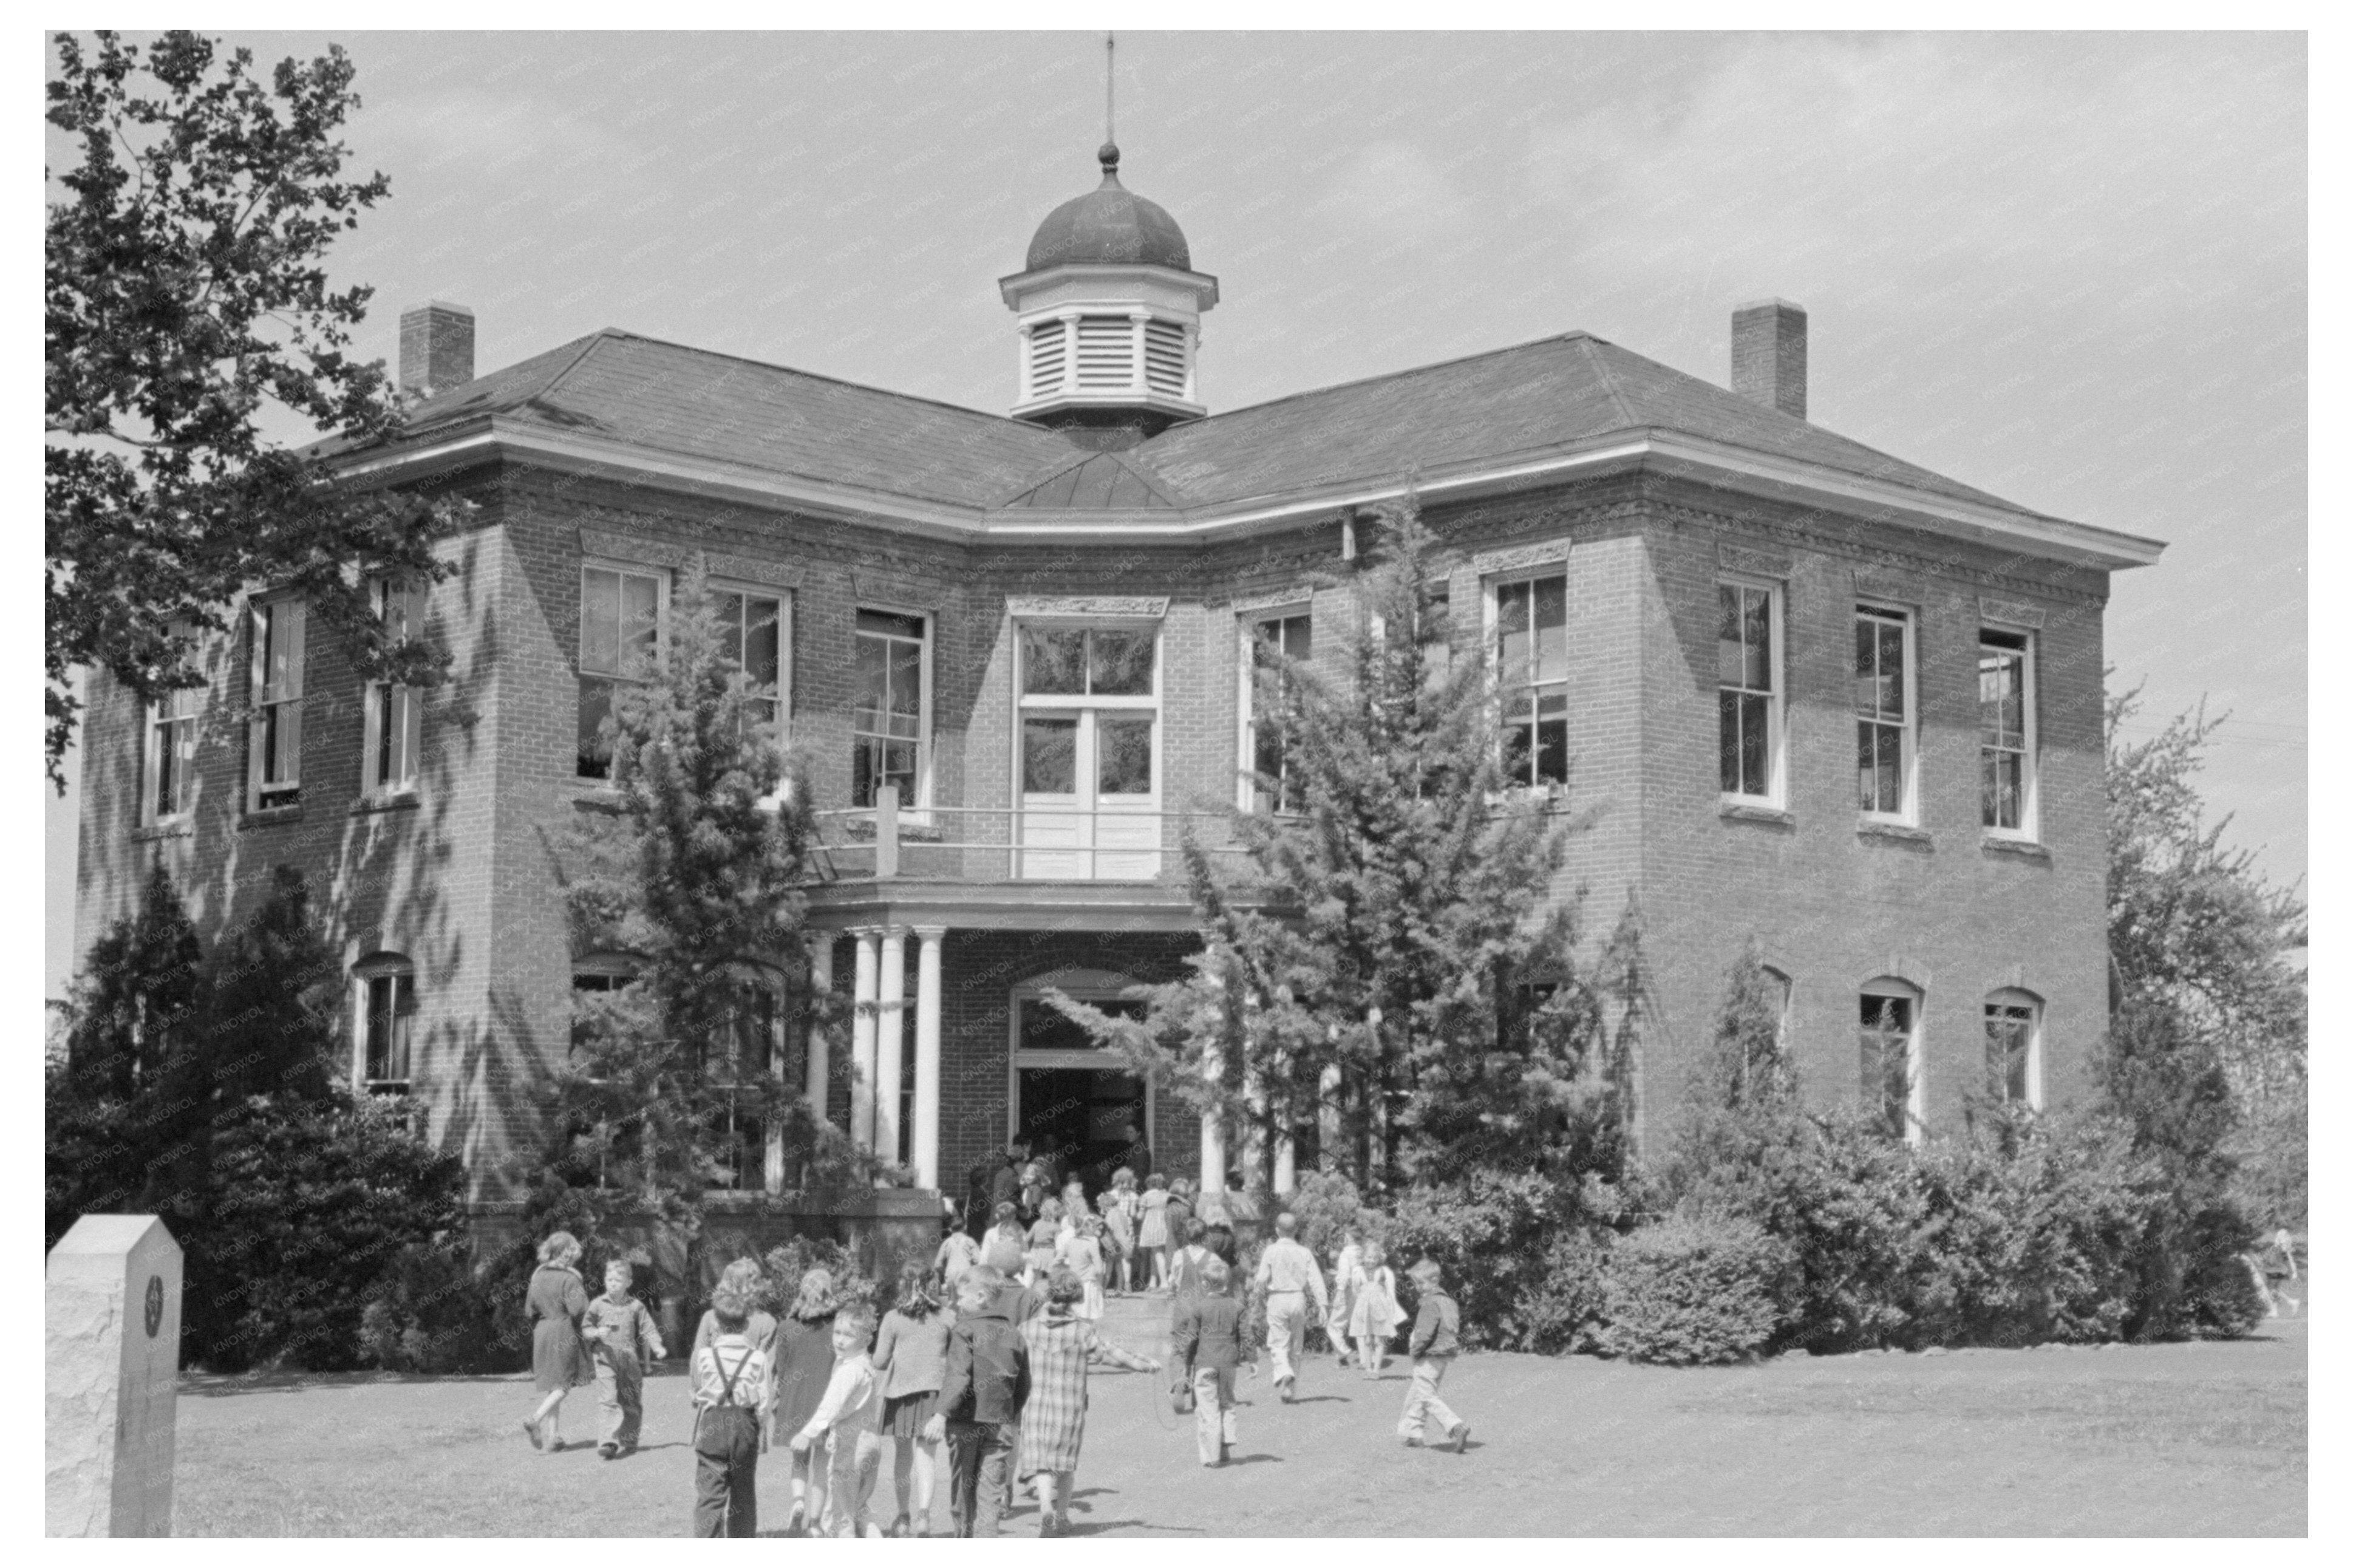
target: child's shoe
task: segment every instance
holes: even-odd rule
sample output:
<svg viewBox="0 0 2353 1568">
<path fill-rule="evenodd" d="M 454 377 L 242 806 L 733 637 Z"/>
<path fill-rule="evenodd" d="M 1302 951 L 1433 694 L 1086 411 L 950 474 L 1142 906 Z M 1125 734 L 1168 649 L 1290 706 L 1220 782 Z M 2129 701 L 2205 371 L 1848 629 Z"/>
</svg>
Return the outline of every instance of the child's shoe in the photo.
<svg viewBox="0 0 2353 1568">
<path fill-rule="evenodd" d="M 892 1524 L 888 1533 L 891 1539 L 905 1539 L 911 1535 L 911 1522 L 910 1516 L 902 1513 L 896 1518 Z"/>
<path fill-rule="evenodd" d="M 784 1528 L 786 1535 L 790 1536 L 806 1533 L 807 1511 L 805 1502 L 796 1502 L 791 1509 Z"/>
<path fill-rule="evenodd" d="M 617 1445 L 599 1443 L 597 1449 L 600 1458 L 609 1461 L 618 1457 L 620 1450 Z"/>
<path fill-rule="evenodd" d="M 1460 1456 L 1465 1451 L 1470 1435 L 1470 1426 L 1465 1423 L 1458 1426 L 1451 1441 L 1451 1449 Z"/>
<path fill-rule="evenodd" d="M 522 1424 L 523 1428 L 534 1449 L 544 1451 L 545 1441 L 539 1421 L 527 1419 Z"/>
</svg>

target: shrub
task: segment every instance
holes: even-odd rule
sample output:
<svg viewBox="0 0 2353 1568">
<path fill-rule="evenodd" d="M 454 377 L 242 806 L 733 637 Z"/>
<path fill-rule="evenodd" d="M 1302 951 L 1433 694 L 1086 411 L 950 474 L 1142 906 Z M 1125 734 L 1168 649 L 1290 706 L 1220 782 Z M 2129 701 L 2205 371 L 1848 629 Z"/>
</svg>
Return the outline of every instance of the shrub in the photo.
<svg viewBox="0 0 2353 1568">
<path fill-rule="evenodd" d="M 1532 1327 L 1525 1308 L 1546 1284 L 1554 1242 L 1592 1224 L 1610 1223 L 1618 1213 L 1614 1189 L 1590 1174 L 1578 1185 L 1535 1172 L 1478 1172 L 1448 1186 L 1409 1192 L 1399 1203 L 1388 1231 L 1389 1261 L 1399 1276 L 1400 1303 L 1410 1314 L 1416 1305 L 1407 1270 L 1419 1258 L 1436 1258 L 1461 1308 L 1461 1338 L 1467 1348 L 1525 1349 Z"/>
<path fill-rule="evenodd" d="M 872 1306 L 879 1314 L 893 1304 L 887 1297 L 891 1287 L 865 1273 L 854 1254 L 844 1245 L 829 1238 L 796 1235 L 766 1254 L 763 1261 L 763 1280 L 757 1298 L 758 1306 L 781 1319 L 796 1301 L 803 1277 L 813 1268 L 823 1268 L 832 1278 L 832 1299 L 839 1308 L 859 1300 Z"/>
<path fill-rule="evenodd" d="M 1603 1352 L 1641 1361 L 1685 1365 L 1727 1362 L 1756 1352 L 1769 1342 L 1783 1315 L 1778 1302 L 1792 1263 L 1788 1247 L 1750 1221 L 1675 1218 L 1637 1231 L 1612 1248 L 1602 1278 L 1602 1324 L 1596 1340 Z"/>
<path fill-rule="evenodd" d="M 406 1248 L 380 1281 L 361 1317 L 361 1358 L 369 1364 L 389 1371 L 436 1373 L 483 1373 L 518 1372 L 529 1366 L 529 1342 L 517 1345 L 501 1340 L 497 1330 L 498 1306 L 487 1271 L 478 1267 L 462 1238 Z"/>
<path fill-rule="evenodd" d="M 1543 1354 L 1561 1354 L 1592 1348 L 1604 1305 L 1604 1273 L 1609 1256 L 1608 1231 L 1596 1228 L 1557 1238 L 1547 1251 L 1542 1278 L 1522 1295 L 1517 1312 L 1523 1326 L 1522 1349 Z"/>
</svg>

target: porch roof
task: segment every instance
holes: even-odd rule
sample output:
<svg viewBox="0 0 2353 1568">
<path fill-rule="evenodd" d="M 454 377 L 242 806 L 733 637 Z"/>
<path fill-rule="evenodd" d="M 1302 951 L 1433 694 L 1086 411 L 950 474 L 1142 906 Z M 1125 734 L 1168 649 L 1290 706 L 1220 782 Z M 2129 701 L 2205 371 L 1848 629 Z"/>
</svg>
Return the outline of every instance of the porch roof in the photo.
<svg viewBox="0 0 2353 1568">
<path fill-rule="evenodd" d="M 1187 887 L 1178 883 L 1033 880 L 985 882 L 896 877 L 864 877 L 826 883 L 808 889 L 807 924 L 818 929 L 845 930 L 872 926 L 941 927 L 945 928 L 1039 931 L 1193 932 L 1199 929 Z"/>
</svg>

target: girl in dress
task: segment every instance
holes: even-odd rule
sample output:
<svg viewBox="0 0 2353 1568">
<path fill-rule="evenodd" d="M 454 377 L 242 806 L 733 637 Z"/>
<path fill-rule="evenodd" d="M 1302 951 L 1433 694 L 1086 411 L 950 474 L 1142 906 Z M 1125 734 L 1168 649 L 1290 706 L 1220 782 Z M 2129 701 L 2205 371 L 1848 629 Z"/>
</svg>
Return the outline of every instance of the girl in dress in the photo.
<svg viewBox="0 0 2353 1568">
<path fill-rule="evenodd" d="M 1363 1247 L 1363 1261 L 1356 1272 L 1356 1285 L 1349 1328 L 1364 1373 L 1369 1379 L 1379 1379 L 1384 1367 L 1388 1340 L 1404 1316 L 1396 1300 L 1396 1276 L 1386 1265 L 1383 1249 L 1377 1241 L 1366 1241 Z"/>
<path fill-rule="evenodd" d="M 1062 1208 L 1059 1198 L 1048 1197 L 1043 1202 L 1038 1220 L 1031 1225 L 1027 1240 L 1023 1276 L 1024 1287 L 1037 1285 L 1053 1266 L 1055 1252 L 1061 1232 Z"/>
<path fill-rule="evenodd" d="M 774 1431 L 786 1436 L 799 1432 L 815 1414 L 823 1397 L 833 1370 L 832 1330 L 836 1308 L 830 1274 L 815 1267 L 801 1277 L 794 1302 L 777 1329 Z M 805 1529 L 823 1534 L 829 1446 L 821 1437 L 805 1453 L 794 1453 L 791 1465 L 792 1507 L 786 1530 L 790 1532 Z"/>
<path fill-rule="evenodd" d="M 1089 1212 L 1082 1183 L 1074 1178 L 1066 1183 L 1060 1194 L 1062 1207 L 1060 1234 L 1066 1236 L 1075 1233 L 1079 1220 Z"/>
<path fill-rule="evenodd" d="M 534 1321 L 533 1340 L 535 1391 L 543 1395 L 533 1414 L 522 1425 L 533 1447 L 550 1453 L 561 1451 L 560 1406 L 571 1388 L 594 1381 L 593 1362 L 580 1328 L 588 1306 L 588 1298 L 576 1266 L 583 1248 L 568 1231 L 553 1232 L 538 1248 L 539 1264 L 528 1286 L 526 1309 Z"/>
<path fill-rule="evenodd" d="M 982 1255 L 985 1262 L 990 1252 L 1001 1245 L 1009 1245 L 1017 1255 L 1027 1250 L 1027 1229 L 1020 1223 L 1017 1206 L 1010 1201 L 999 1202 L 996 1207 L 993 1224 L 982 1239 Z"/>
<path fill-rule="evenodd" d="M 913 1536 L 928 1537 L 940 1440 L 925 1436 L 945 1379 L 946 1354 L 955 1313 L 933 1297 L 926 1269 L 911 1263 L 902 1269 L 898 1304 L 881 1319 L 871 1367 L 882 1397 L 879 1436 L 893 1445 L 896 1516 L 889 1533 L 899 1538 L 910 1535 L 910 1482 L 913 1489 Z"/>
<path fill-rule="evenodd" d="M 1150 1259 L 1151 1272 L 1149 1289 L 1155 1291 L 1166 1289 L 1169 1238 L 1165 1209 L 1168 1200 L 1166 1177 L 1156 1172 L 1149 1175 L 1138 1204 L 1140 1218 L 1136 1241 L 1138 1248 Z"/>
<path fill-rule="evenodd" d="M 1342 1231 L 1344 1244 L 1334 1264 L 1334 1298 L 1326 1330 L 1335 1350 L 1337 1365 L 1346 1367 L 1351 1358 L 1349 1329 L 1362 1267 L 1362 1230 L 1353 1223 Z"/>
<path fill-rule="evenodd" d="M 1134 1289 L 1134 1260 L 1138 1243 L 1136 1229 L 1138 1208 L 1133 1171 L 1123 1167 L 1113 1174 L 1113 1185 L 1098 1199 L 1105 1228 L 1106 1262 L 1117 1283 L 1116 1287 L 1123 1295 Z"/>
<path fill-rule="evenodd" d="M 1103 1361 L 1140 1372 L 1158 1372 L 1162 1362 L 1134 1355 L 1098 1338 L 1095 1325 L 1075 1311 L 1084 1294 L 1082 1283 L 1070 1269 L 1057 1267 L 1047 1277 L 1045 1306 L 1020 1326 L 1029 1361 L 1029 1393 L 1022 1412 L 1019 1439 L 1020 1478 L 1032 1481 L 1040 1499 L 1039 1538 L 1055 1538 L 1067 1534 L 1067 1510 L 1082 1442 L 1087 1404 L 1089 1361 Z"/>
<path fill-rule="evenodd" d="M 1076 1312 L 1091 1321 L 1100 1321 L 1103 1307 L 1103 1279 L 1105 1270 L 1101 1244 L 1102 1222 L 1092 1214 L 1081 1214 L 1075 1230 L 1065 1234 L 1057 1245 L 1057 1261 L 1080 1277 L 1084 1294 Z"/>
</svg>

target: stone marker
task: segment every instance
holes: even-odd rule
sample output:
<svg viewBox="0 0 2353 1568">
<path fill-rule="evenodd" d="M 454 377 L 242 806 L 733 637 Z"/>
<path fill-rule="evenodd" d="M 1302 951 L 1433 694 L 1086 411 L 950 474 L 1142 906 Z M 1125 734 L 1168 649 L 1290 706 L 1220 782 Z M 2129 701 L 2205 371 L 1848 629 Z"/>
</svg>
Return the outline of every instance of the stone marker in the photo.
<svg viewBox="0 0 2353 1568">
<path fill-rule="evenodd" d="M 148 1215 L 84 1215 L 47 1255 L 46 1288 L 47 1533 L 51 1536 L 167 1536 L 171 1526 L 183 1253 L 158 1217 Z"/>
</svg>

